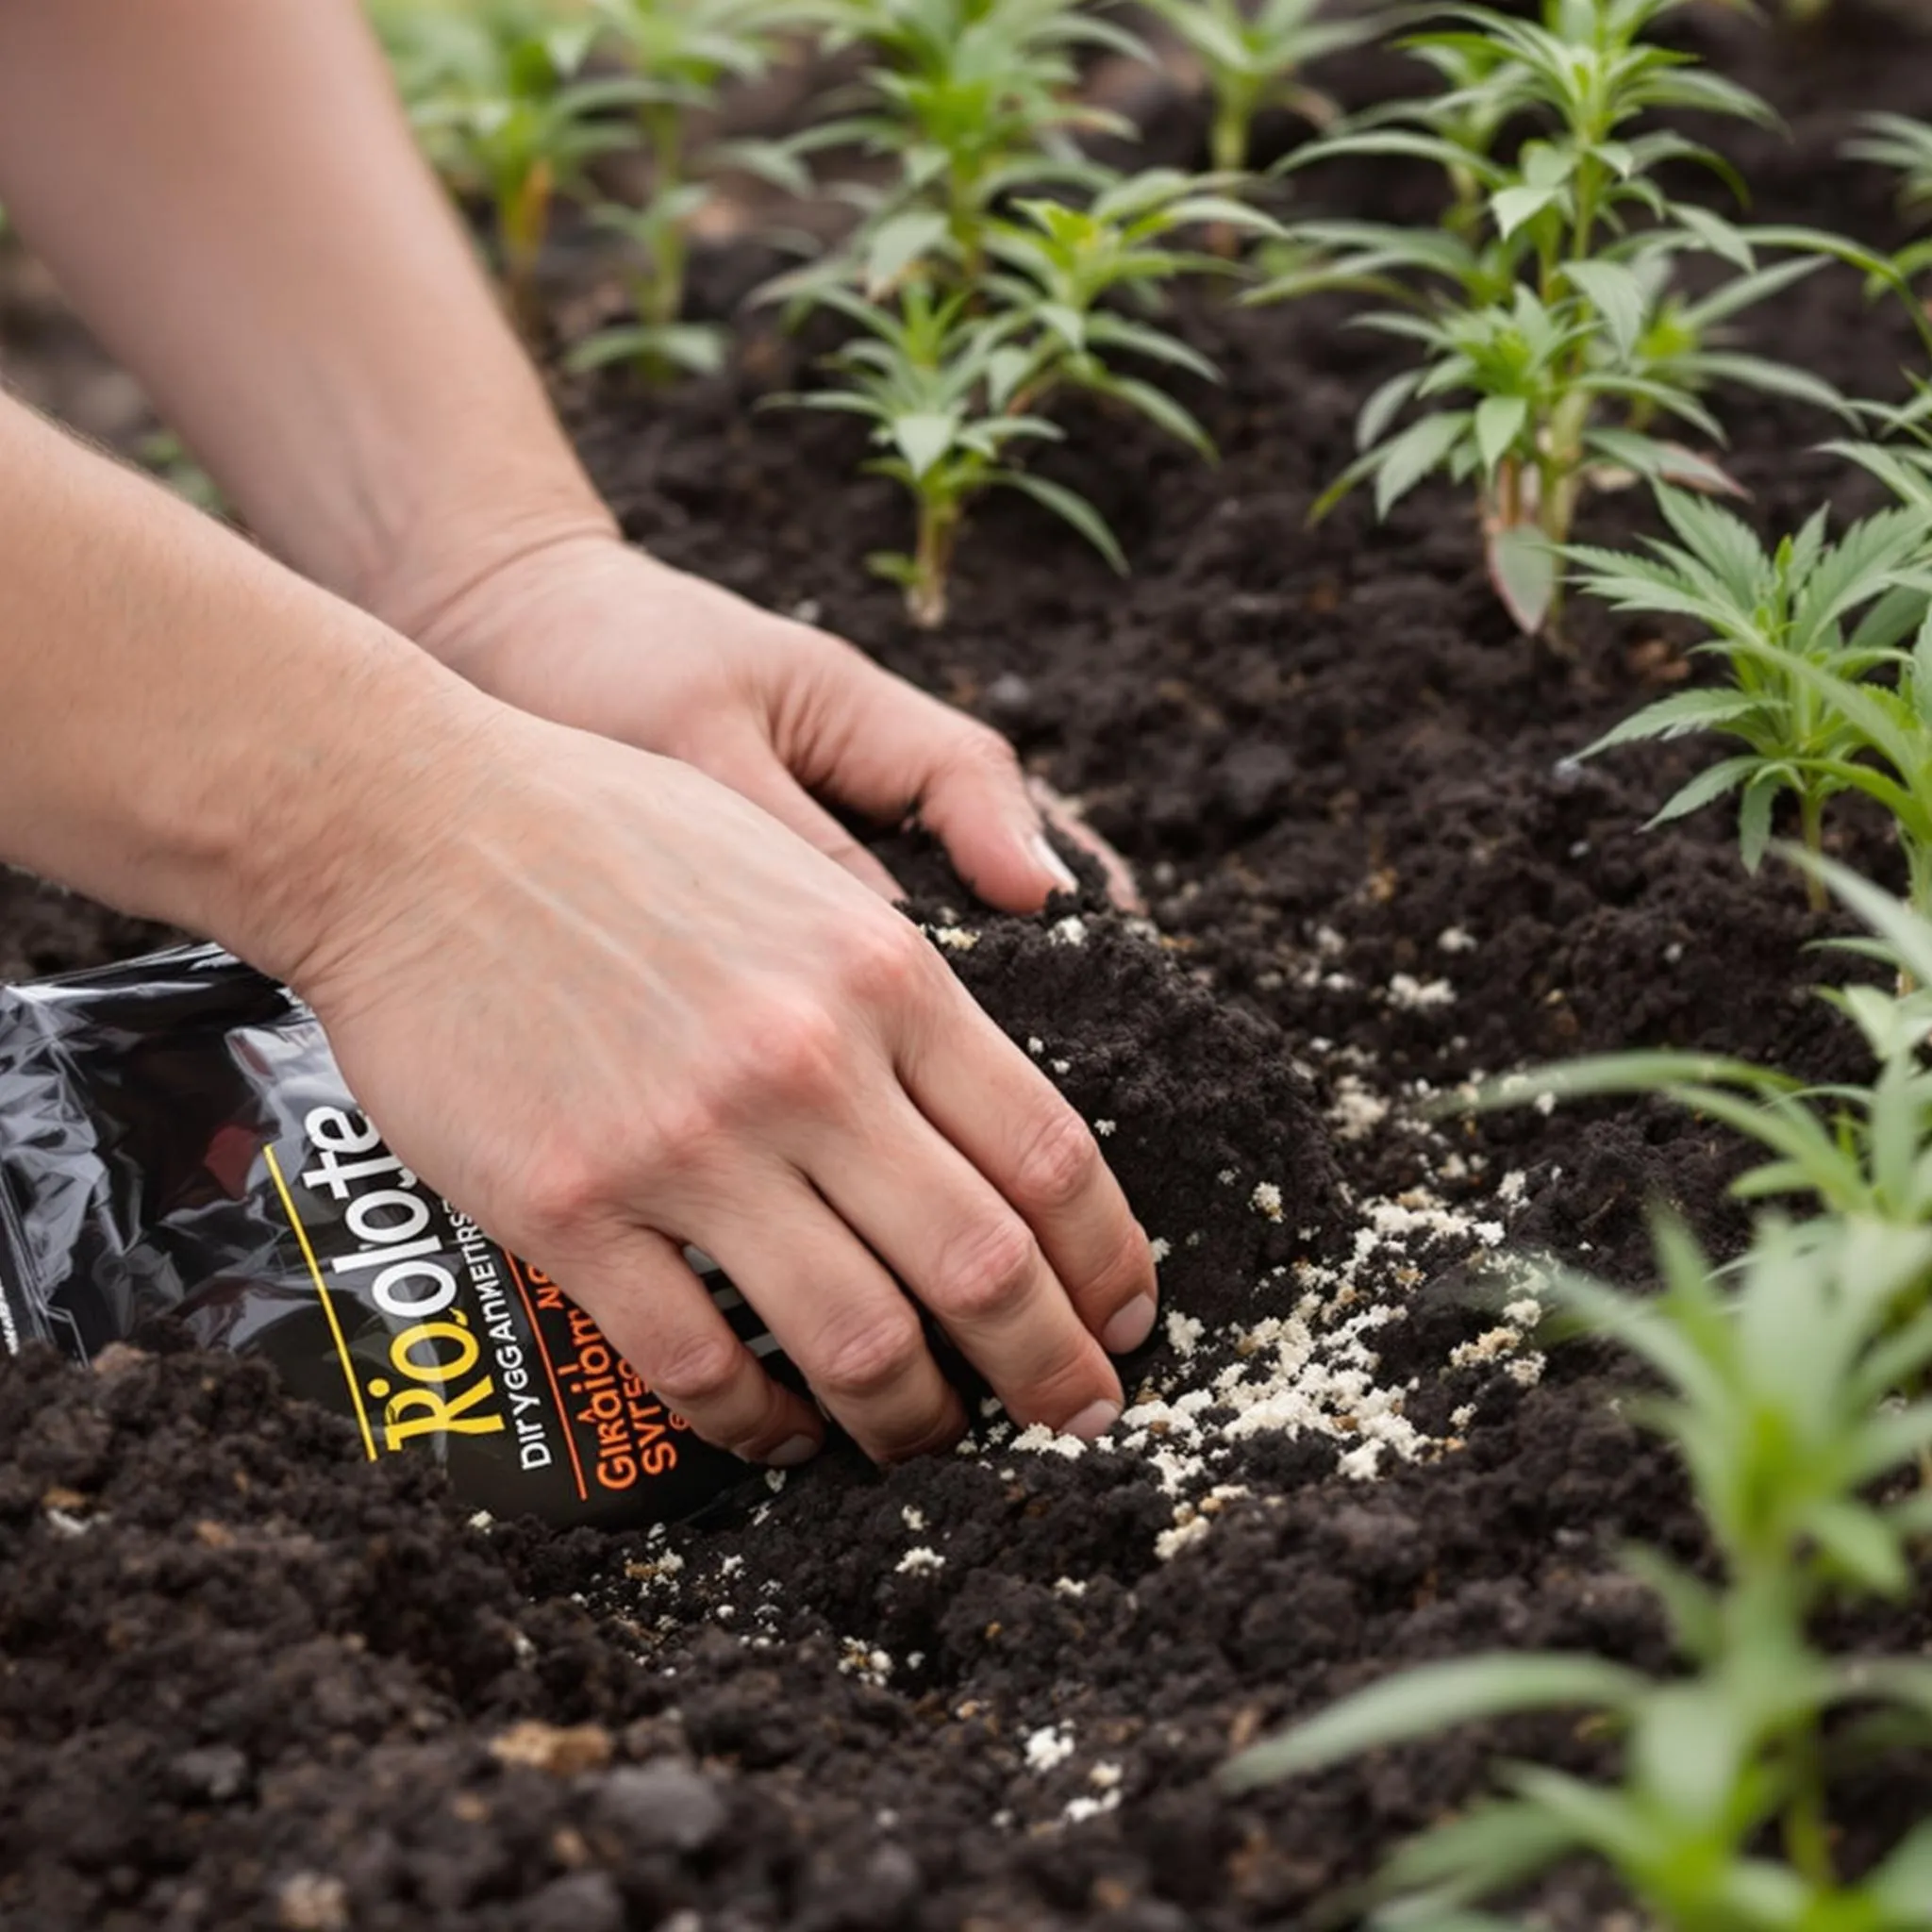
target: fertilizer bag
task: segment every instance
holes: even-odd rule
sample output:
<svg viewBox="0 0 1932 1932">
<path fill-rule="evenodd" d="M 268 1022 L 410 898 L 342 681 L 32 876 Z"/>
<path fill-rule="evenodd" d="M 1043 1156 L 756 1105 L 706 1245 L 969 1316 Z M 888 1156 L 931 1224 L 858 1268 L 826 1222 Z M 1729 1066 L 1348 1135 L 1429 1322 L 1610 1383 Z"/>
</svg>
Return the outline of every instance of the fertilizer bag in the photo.
<svg viewBox="0 0 1932 1932">
<path fill-rule="evenodd" d="M 346 1091 L 318 1020 L 290 991 L 212 947 L 191 947 L 121 965 L 0 991 L 0 1337 L 10 1351 L 44 1341 L 83 1364 L 158 1316 L 178 1318 L 200 1346 L 262 1357 L 293 1391 L 346 1416 L 370 1460 L 426 1452 L 441 1459 L 458 1494 L 495 1514 L 625 1527 L 686 1517 L 760 1473 L 702 1441 L 658 1400 L 558 1286 L 500 1246 L 399 1162 Z M 690 1256 L 726 1320 L 771 1369 L 801 1386 L 751 1309 L 708 1261 Z"/>
</svg>

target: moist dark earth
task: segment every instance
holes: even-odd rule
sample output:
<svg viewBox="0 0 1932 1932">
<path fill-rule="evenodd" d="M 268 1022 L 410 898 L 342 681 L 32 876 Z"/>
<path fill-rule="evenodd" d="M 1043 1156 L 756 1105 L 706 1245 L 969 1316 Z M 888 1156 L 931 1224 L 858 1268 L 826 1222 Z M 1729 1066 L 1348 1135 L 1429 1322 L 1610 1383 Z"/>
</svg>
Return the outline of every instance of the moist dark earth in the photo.
<svg viewBox="0 0 1932 1932">
<path fill-rule="evenodd" d="M 1037 922 L 986 917 L 913 837 L 888 844 L 961 977 L 1095 1123 L 1143 1221 L 1168 1243 L 1165 1329 L 1124 1373 L 1146 1426 L 1075 1457 L 985 1419 L 971 1451 L 880 1475 L 843 1453 L 701 1524 L 619 1538 L 476 1521 L 425 1466 L 368 1468 L 345 1424 L 281 1397 L 266 1369 L 148 1339 L 84 1374 L 35 1354 L 0 1369 L 0 1923 L 11 1927 L 519 1928 L 519 1932 L 1084 1928 L 1128 1932 L 1297 1924 L 1406 1833 L 1467 1803 L 1499 1748 L 1590 1768 L 1604 1750 L 1562 1720 L 1461 1735 L 1233 1802 L 1212 1781 L 1231 1749 L 1403 1663 L 1496 1645 L 1584 1646 L 1657 1666 L 1666 1654 L 1649 1599 L 1614 1566 L 1630 1538 L 1700 1548 L 1674 1468 L 1618 1414 L 1614 1362 L 1498 1327 L 1482 1264 L 1501 1235 L 1642 1282 L 1647 1202 L 1672 1201 L 1721 1253 L 1742 1228 L 1722 1191 L 1740 1156 L 1716 1130 L 1643 1105 L 1428 1124 L 1422 1102 L 1470 1075 L 1582 1050 L 1648 1042 L 1744 1053 L 1818 1077 L 1857 1071 L 1857 1055 L 1813 992 L 1822 931 L 1787 878 L 1746 878 L 1715 815 L 1665 833 L 1640 829 L 1695 754 L 1571 755 L 1687 670 L 1676 634 L 1579 609 L 1568 661 L 1515 639 L 1475 568 L 1468 509 L 1426 489 L 1379 529 L 1359 504 L 1305 527 L 1387 354 L 1327 304 L 1262 312 L 1195 301 L 1181 325 L 1228 378 L 1196 400 L 1223 451 L 1212 470 L 1118 419 L 1080 419 L 1049 468 L 1100 503 L 1136 562 L 1127 581 L 1022 509 L 992 505 L 963 547 L 950 627 L 916 635 L 859 559 L 902 537 L 899 508 L 841 425 L 750 407 L 801 371 L 801 349 L 754 322 L 728 376 L 663 397 L 611 382 L 559 391 L 584 453 L 637 539 L 775 608 L 812 616 L 1003 728 L 1141 869 L 1153 927 L 1062 901 Z M 1790 132 L 1724 137 L 1756 188 L 1757 216 L 1902 240 L 1884 179 L 1835 157 L 1858 108 L 1932 112 L 1932 48 L 1853 6 L 1807 34 L 1695 15 L 1691 37 L 1779 105 Z M 1896 392 L 1912 334 L 1833 272 L 1789 291 L 1756 339 L 1858 393 Z M 1850 514 L 1871 498 L 1814 445 L 1830 426 L 1795 408 L 1731 397 L 1732 465 L 1764 533 L 1790 528 L 1825 494 Z M 34 975 L 140 952 L 158 934 L 17 877 L 0 877 L 0 974 Z M 5 311 L 8 374 L 54 401 L 111 379 L 44 303 Z M 1856 1865 L 1932 1801 L 1924 1771 L 1845 1794 L 1843 1850 Z M 1427 209 L 1427 183 L 1373 169 L 1307 185 L 1309 201 L 1407 217 Z M 1599 1877 L 1565 1874 L 1536 1903 L 1550 1924 L 1617 1924 Z M 1151 152 L 1198 160 L 1199 116 L 1179 97 L 1149 106 Z M 745 251 L 706 264 L 707 298 L 728 303 L 763 267 Z M 1932 1632 L 1905 1611 L 1845 1641 L 1918 1649 Z M 1883 878 L 1892 857 L 1849 814 L 1837 849 Z M 1358 100 L 1394 76 L 1374 56 L 1331 76 Z M 1241 1404 L 1287 1390 L 1308 1407 L 1247 1427 Z M 1624 537 L 1641 507 L 1605 499 L 1591 534 Z"/>
</svg>

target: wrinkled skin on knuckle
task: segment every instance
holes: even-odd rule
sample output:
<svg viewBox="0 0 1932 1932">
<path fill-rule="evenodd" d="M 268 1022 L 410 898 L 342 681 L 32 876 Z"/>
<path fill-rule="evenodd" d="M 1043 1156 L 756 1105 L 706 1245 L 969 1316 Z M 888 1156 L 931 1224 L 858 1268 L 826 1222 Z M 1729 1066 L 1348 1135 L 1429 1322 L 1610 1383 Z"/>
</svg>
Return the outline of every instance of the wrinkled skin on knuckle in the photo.
<svg viewBox="0 0 1932 1932">
<path fill-rule="evenodd" d="M 840 977 L 845 992 L 860 1010 L 901 1008 L 921 997 L 931 983 L 934 961 L 929 942 L 908 920 L 882 907 L 876 915 L 856 923 L 844 941 Z"/>
<path fill-rule="evenodd" d="M 915 1370 L 924 1350 L 924 1339 L 917 1319 L 908 1305 L 893 1307 L 868 1307 L 855 1314 L 842 1314 L 828 1321 L 818 1339 L 812 1357 L 812 1380 L 830 1398 L 865 1403 L 884 1394 Z"/>
<path fill-rule="evenodd" d="M 608 1219 L 618 1197 L 609 1162 L 600 1156 L 591 1156 L 579 1145 L 551 1142 L 536 1152 L 518 1175 L 496 1193 L 513 1205 L 505 1224 L 529 1230 L 524 1238 L 526 1246 L 552 1251 L 582 1242 L 587 1231 Z"/>
<path fill-rule="evenodd" d="M 688 1417 L 704 1432 L 703 1416 L 731 1392 L 742 1369 L 742 1350 L 732 1336 L 707 1330 L 676 1338 L 653 1350 L 648 1363 L 636 1365 L 647 1383 L 670 1407 Z"/>
<path fill-rule="evenodd" d="M 742 1027 L 739 1045 L 717 1081 L 726 1116 L 741 1124 L 767 1119 L 774 1108 L 792 1113 L 818 1113 L 836 1109 L 848 1089 L 849 1038 L 838 1016 L 815 999 L 773 1000 Z"/>
<path fill-rule="evenodd" d="M 1040 1114 L 1022 1146 L 1013 1172 L 1013 1195 L 1021 1205 L 1035 1211 L 1053 1212 L 1072 1207 L 1091 1187 L 1102 1164 L 1097 1143 L 1080 1117 L 1063 1103 L 1057 1102 Z"/>
<path fill-rule="evenodd" d="M 967 722 L 949 762 L 962 771 L 1020 788 L 1024 783 L 1022 767 L 1016 748 L 1004 736 L 989 727 L 976 723 Z"/>
<path fill-rule="evenodd" d="M 1018 1220 L 1003 1215 L 991 1215 L 962 1230 L 948 1243 L 927 1293 L 933 1308 L 946 1319 L 975 1325 L 1008 1313 L 1024 1299 L 1040 1264 L 1037 1247 L 1028 1230 Z"/>
<path fill-rule="evenodd" d="M 1084 1284 L 1092 1301 L 1109 1313 L 1125 1305 L 1132 1297 L 1155 1290 L 1158 1278 L 1147 1239 L 1140 1225 L 1128 1219 L 1112 1253 Z"/>
</svg>

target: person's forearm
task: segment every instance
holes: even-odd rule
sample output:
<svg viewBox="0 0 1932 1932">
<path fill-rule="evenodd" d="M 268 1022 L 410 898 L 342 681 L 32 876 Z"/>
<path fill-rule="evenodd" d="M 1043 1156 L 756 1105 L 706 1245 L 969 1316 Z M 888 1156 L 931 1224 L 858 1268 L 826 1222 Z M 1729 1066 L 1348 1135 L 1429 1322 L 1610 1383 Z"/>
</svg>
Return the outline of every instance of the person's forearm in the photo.
<svg viewBox="0 0 1932 1932">
<path fill-rule="evenodd" d="M 321 936 L 316 924 L 358 884 L 350 867 L 371 873 L 395 858 L 408 807 L 417 829 L 440 763 L 496 708 L 374 619 L 298 577 L 149 482 L 90 452 L 17 405 L 0 396 L 0 857 L 120 906 L 216 938 L 266 970 L 291 976 Z"/>
<path fill-rule="evenodd" d="M 110 349 L 133 370 L 271 549 L 320 583 L 404 624 L 427 591 L 451 595 L 521 548 L 610 525 L 411 139 L 357 0 L 0 0 L 0 201 Z"/>
</svg>

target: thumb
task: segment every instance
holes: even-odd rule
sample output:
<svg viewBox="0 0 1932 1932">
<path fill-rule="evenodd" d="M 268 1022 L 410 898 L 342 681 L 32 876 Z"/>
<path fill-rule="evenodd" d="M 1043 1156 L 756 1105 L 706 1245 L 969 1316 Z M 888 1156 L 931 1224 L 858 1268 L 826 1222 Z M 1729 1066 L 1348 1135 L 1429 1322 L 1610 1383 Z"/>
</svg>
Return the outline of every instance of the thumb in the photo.
<svg viewBox="0 0 1932 1932">
<path fill-rule="evenodd" d="M 881 670 L 842 642 L 824 654 L 780 734 L 778 755 L 808 782 L 860 812 L 880 820 L 900 820 L 911 810 L 945 848 L 959 875 L 989 904 L 1014 912 L 1037 912 L 1053 893 L 1077 891 L 1077 881 L 1049 842 L 1041 809 L 1030 796 L 1017 754 L 999 733 Z"/>
<path fill-rule="evenodd" d="M 1038 911 L 1054 892 L 1076 892 L 1079 882 L 1050 843 L 1044 819 L 1029 793 L 1016 753 L 1005 740 L 990 730 L 951 714 L 946 719 L 948 742 L 929 766 L 915 790 L 920 821 L 941 841 L 958 873 L 985 901 L 1006 911 Z"/>
</svg>

